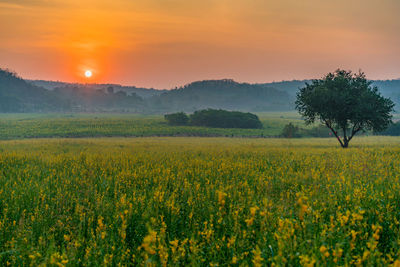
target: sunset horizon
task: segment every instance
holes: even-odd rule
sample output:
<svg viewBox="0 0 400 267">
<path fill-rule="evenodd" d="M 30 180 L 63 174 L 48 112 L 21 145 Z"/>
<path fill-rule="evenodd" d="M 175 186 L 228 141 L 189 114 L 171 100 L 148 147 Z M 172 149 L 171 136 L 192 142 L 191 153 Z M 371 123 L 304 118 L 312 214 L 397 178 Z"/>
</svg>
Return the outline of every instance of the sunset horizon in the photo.
<svg viewBox="0 0 400 267">
<path fill-rule="evenodd" d="M 142 85 L 138 85 L 133 83 L 123 83 L 116 81 L 112 82 L 108 81 L 97 81 L 91 80 L 92 76 L 86 76 L 86 70 L 83 75 L 87 78 L 80 80 L 56 80 L 39 78 L 31 77 L 27 77 L 20 75 L 20 73 L 10 68 L 4 67 L 0 67 L 0 69 L 13 73 L 14 73 L 19 77 L 25 80 L 30 81 L 42 81 L 59 83 L 70 84 L 95 85 L 119 85 L 127 87 L 134 87 L 150 89 L 163 90 L 170 90 L 183 87 L 184 86 L 195 82 L 208 81 L 216 81 L 231 80 L 237 83 L 252 84 L 269 84 L 289 82 L 298 81 L 309 81 L 322 78 L 326 73 L 320 76 L 316 77 L 300 78 L 296 79 L 292 78 L 284 79 L 280 80 L 256 81 L 238 80 L 231 77 L 225 77 L 209 78 L 205 77 L 201 79 L 195 79 L 168 87 L 158 87 Z M 400 80 L 400 75 L 396 78 L 385 78 L 369 79 L 375 81 L 396 81 Z M 361 71 L 365 73 L 362 69 L 354 70 L 354 73 Z M 340 68 L 329 70 L 332 72 Z"/>
<path fill-rule="evenodd" d="M 6 25 L 0 29 L 0 67 L 11 69 L 26 79 L 60 81 L 74 83 L 111 83 L 149 88 L 168 89 L 195 81 L 228 78 L 239 82 L 266 83 L 277 81 L 314 79 L 338 68 L 356 71 L 360 69 L 371 79 L 377 80 L 400 79 L 400 35 L 400 21 L 396 18 L 400 10 L 400 3 L 392 0 L 366 2 L 358 0 L 330 3 L 313 0 L 300 2 L 291 0 L 280 1 L 236 0 L 230 2 L 211 0 L 204 1 L 158 0 L 135 2 L 124 0 L 108 1 L 22 0 L 14 1 L 0 0 L 0 24 Z M 90 70 L 91 76 L 85 76 Z"/>
</svg>

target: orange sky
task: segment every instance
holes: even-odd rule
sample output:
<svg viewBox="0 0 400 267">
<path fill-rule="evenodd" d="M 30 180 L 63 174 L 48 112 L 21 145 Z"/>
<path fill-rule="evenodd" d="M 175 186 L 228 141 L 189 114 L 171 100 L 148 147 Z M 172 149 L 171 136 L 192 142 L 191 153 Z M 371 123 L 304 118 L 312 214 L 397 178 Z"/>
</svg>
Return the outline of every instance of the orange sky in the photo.
<svg viewBox="0 0 400 267">
<path fill-rule="evenodd" d="M 375 79 L 400 78 L 400 0 L 394 0 L 237 0 L 0 0 L 0 67 L 12 69 L 25 78 L 100 83 L 107 82 L 159 88 L 172 88 L 195 80 L 227 78 L 249 82 L 265 82 L 292 79 L 316 78 L 339 67 L 356 71 L 360 68 L 365 71 L 368 77 Z M 88 79 L 83 76 L 85 69 L 93 70 L 93 77 Z"/>
</svg>

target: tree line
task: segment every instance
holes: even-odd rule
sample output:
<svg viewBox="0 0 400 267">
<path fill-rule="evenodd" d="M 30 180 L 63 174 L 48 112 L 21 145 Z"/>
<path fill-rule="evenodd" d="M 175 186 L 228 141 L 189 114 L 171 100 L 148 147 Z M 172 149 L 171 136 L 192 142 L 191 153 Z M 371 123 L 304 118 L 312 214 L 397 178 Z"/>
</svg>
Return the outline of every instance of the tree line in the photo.
<svg viewBox="0 0 400 267">
<path fill-rule="evenodd" d="M 125 89 L 117 85 L 73 84 L 40 81 L 34 82 L 27 82 L 10 71 L 0 69 L 0 112 L 103 112 L 127 112 L 149 114 L 162 114 L 179 111 L 192 112 L 196 110 L 209 108 L 248 111 L 259 111 L 286 110 L 290 109 L 291 103 L 287 93 L 273 88 L 262 85 L 235 82 L 231 80 L 213 80 L 195 82 L 176 89 L 159 91 L 152 89 L 147 89 L 130 87 Z M 48 86 L 47 90 L 37 85 Z"/>
</svg>

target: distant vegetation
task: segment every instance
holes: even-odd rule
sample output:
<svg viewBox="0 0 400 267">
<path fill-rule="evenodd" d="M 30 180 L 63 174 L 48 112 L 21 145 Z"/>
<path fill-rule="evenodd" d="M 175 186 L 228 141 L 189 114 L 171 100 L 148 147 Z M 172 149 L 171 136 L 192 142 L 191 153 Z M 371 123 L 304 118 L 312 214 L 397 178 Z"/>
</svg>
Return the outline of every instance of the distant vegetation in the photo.
<svg viewBox="0 0 400 267">
<path fill-rule="evenodd" d="M 400 120 L 399 122 L 391 124 L 385 131 L 380 132 L 376 133 L 382 135 L 395 136 L 400 136 Z"/>
<path fill-rule="evenodd" d="M 34 80 L 28 80 L 26 81 L 37 86 L 42 87 L 51 91 L 57 88 L 85 88 L 86 90 L 93 91 L 100 90 L 108 93 L 108 88 L 112 88 L 113 94 L 121 91 L 129 95 L 135 94 L 140 97 L 144 99 L 149 98 L 153 96 L 159 95 L 168 90 L 161 90 L 150 88 L 144 88 L 132 86 L 124 86 L 117 84 L 89 84 L 69 83 L 56 81 Z"/>
<path fill-rule="evenodd" d="M 258 129 L 262 128 L 262 124 L 256 114 L 246 113 L 235 111 L 217 110 L 211 109 L 196 111 L 190 116 L 190 123 L 195 126 L 202 126 L 220 128 L 235 128 L 254 129 Z"/>
<path fill-rule="evenodd" d="M 332 137 L 332 134 L 330 130 L 326 127 L 322 125 L 315 126 L 311 128 L 306 128 L 294 125 L 294 124 L 290 122 L 284 126 L 280 136 L 286 138 L 290 138 L 311 137 L 316 137 L 323 138 Z"/>
<path fill-rule="evenodd" d="M 0 69 L 0 112 L 6 113 L 15 112 L 38 112 L 61 111 L 68 107 L 68 105 L 65 100 L 61 98 L 61 96 L 40 87 L 28 83 L 24 80 L 16 75 L 15 73 Z"/>
<path fill-rule="evenodd" d="M 37 81 L 31 81 L 27 82 L 20 78 L 14 73 L 0 69 L 0 112 L 123 112 L 149 114 L 159 114 L 179 111 L 192 112 L 196 110 L 208 108 L 237 110 L 244 111 L 252 111 L 291 110 L 293 101 L 285 91 L 281 91 L 266 85 L 257 84 L 239 83 L 229 80 L 198 81 L 172 90 L 160 90 L 140 88 L 108 84 L 75 84 L 59 82 Z"/>
<path fill-rule="evenodd" d="M 189 116 L 182 112 L 164 115 L 169 125 L 181 125 L 202 126 L 216 128 L 231 128 L 254 129 L 259 129 L 263 127 L 262 124 L 257 115 L 254 114 L 235 111 L 231 111 L 210 109 L 206 109 L 204 110 L 196 111 Z"/>
<path fill-rule="evenodd" d="M 189 124 L 189 116 L 183 112 L 177 112 L 179 113 L 168 114 L 164 115 L 165 120 L 167 121 L 169 125 L 176 126 L 185 126 Z"/>
<path fill-rule="evenodd" d="M 372 81 L 372 85 L 378 87 L 383 96 L 388 97 L 395 103 L 396 103 L 397 107 L 396 111 L 400 113 L 400 107 L 399 109 L 400 101 L 400 79 L 396 79 L 398 80 L 384 80 Z"/>
<path fill-rule="evenodd" d="M 299 131 L 299 127 L 298 127 L 292 124 L 294 123 L 290 123 L 286 125 L 285 126 L 282 131 L 282 137 L 288 138 L 292 138 L 299 137 L 301 136 Z"/>
<path fill-rule="evenodd" d="M 202 81 L 192 83 L 180 88 L 165 92 L 158 96 L 150 99 L 150 103 L 157 107 L 159 112 L 174 110 L 181 110 L 189 112 L 206 108 L 248 111 L 256 111 L 289 110 L 291 105 L 289 96 L 286 92 L 277 90 L 277 89 L 263 85 L 243 83 L 238 83 L 232 80 L 213 80 L 209 81 Z"/>
<path fill-rule="evenodd" d="M 288 81 L 260 84 L 239 83 L 229 79 L 221 80 L 209 80 L 194 82 L 181 87 L 170 90 L 161 90 L 142 88 L 131 86 L 123 86 L 116 84 L 84 84 L 47 81 L 26 81 L 9 71 L 0 69 L 0 112 L 107 112 L 151 114 L 163 114 L 181 111 L 190 112 L 201 109 L 211 108 L 254 112 L 277 111 L 285 111 L 294 110 L 294 104 L 296 93 L 300 87 L 304 86 L 306 81 Z M 400 103 L 400 80 L 392 80 L 390 81 L 374 81 L 374 85 L 378 86 L 385 97 L 390 97 L 396 104 Z"/>
</svg>

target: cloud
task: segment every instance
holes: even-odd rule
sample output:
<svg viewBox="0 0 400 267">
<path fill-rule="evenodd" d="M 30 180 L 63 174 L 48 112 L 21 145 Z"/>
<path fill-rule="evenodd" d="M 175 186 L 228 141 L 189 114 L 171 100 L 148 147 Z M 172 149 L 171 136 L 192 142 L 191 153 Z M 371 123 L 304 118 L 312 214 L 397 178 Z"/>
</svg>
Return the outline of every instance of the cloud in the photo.
<svg viewBox="0 0 400 267">
<path fill-rule="evenodd" d="M 112 62 L 114 69 L 140 73 L 139 77 L 147 77 L 150 84 L 151 78 L 171 69 L 169 80 L 208 76 L 214 71 L 231 78 L 234 73 L 243 80 L 259 77 L 260 82 L 266 71 L 278 76 L 272 79 L 300 78 L 306 74 L 328 70 L 330 66 L 341 63 L 378 71 L 375 62 L 381 62 L 380 66 L 399 66 L 400 22 L 398 15 L 400 11 L 400 1 L 396 0 L 341 0 L 331 1 L 309 0 L 145 0 L 0 0 L 0 53 L 4 54 L 8 51 L 14 51 L 13 57 L 8 56 L 10 62 L 15 62 L 14 70 L 24 61 L 35 60 L 40 56 L 45 58 L 49 55 L 59 55 L 60 64 L 72 66 L 86 60 L 98 60 L 99 68 L 104 68 Z M 48 68 L 46 61 L 39 61 L 38 68 Z"/>
</svg>

